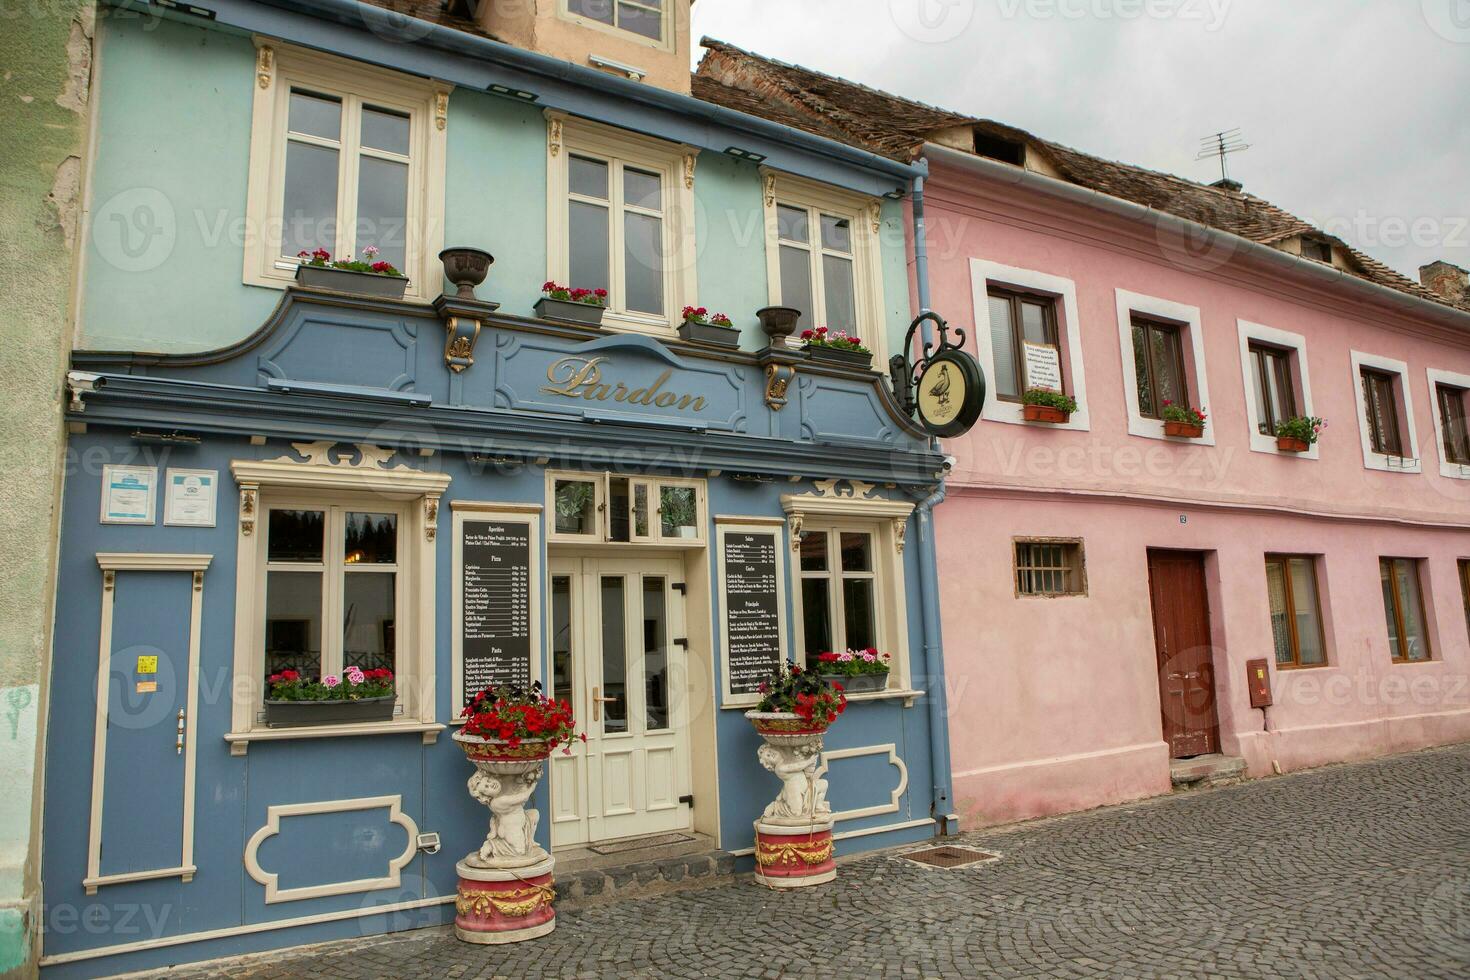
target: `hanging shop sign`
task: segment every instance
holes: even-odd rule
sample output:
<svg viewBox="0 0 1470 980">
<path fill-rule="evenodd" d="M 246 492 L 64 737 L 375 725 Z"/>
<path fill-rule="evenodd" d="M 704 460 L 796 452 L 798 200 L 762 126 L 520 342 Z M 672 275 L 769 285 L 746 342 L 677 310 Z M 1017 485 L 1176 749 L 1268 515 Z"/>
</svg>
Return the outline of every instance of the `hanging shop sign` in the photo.
<svg viewBox="0 0 1470 980">
<path fill-rule="evenodd" d="M 926 321 L 934 321 L 938 331 L 938 348 L 931 342 L 925 342 L 922 355 L 912 364 L 905 354 L 896 355 L 889 361 L 895 396 L 904 411 L 916 416 L 921 425 L 933 435 L 946 438 L 958 436 L 968 431 L 980 417 L 986 394 L 984 375 L 973 357 L 961 349 L 965 340 L 965 331 L 955 328 L 958 343 L 951 343 L 948 324 L 934 312 L 925 312 L 913 321 L 907 334 L 904 351 L 911 351 L 915 332 Z"/>
</svg>

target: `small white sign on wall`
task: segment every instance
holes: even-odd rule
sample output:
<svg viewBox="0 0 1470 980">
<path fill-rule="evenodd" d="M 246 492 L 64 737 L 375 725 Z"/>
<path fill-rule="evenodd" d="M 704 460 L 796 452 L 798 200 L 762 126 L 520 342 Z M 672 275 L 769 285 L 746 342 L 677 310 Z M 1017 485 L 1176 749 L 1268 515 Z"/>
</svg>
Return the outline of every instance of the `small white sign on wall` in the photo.
<svg viewBox="0 0 1470 980">
<path fill-rule="evenodd" d="M 214 470 L 168 469 L 166 473 L 165 512 L 165 525 L 181 526 L 214 527 L 216 523 L 216 508 L 218 472 Z"/>
<path fill-rule="evenodd" d="M 106 524 L 142 524 L 151 525 L 155 523 L 155 508 L 157 468 L 141 466 L 104 465 L 102 476 L 102 491 L 100 521 Z"/>
<path fill-rule="evenodd" d="M 1026 388 L 1061 393 L 1062 385 L 1059 348 L 1055 345 L 1039 344 L 1028 341 L 1023 343 L 1026 374 Z"/>
</svg>

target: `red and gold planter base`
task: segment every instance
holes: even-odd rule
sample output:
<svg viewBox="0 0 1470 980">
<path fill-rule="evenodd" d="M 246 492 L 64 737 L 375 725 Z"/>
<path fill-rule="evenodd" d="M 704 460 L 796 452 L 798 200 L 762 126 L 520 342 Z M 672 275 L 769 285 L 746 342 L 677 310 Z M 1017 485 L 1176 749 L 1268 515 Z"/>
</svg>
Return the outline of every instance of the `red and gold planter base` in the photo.
<svg viewBox="0 0 1470 980">
<path fill-rule="evenodd" d="M 505 944 L 538 938 L 555 930 L 553 875 L 554 859 L 548 856 L 544 861 L 524 868 L 505 870 L 474 867 L 461 860 L 457 865 L 459 880 L 456 904 L 455 931 L 459 940 L 479 944 Z"/>
<path fill-rule="evenodd" d="M 796 826 L 783 826 L 758 820 L 755 824 L 755 877 L 758 882 L 774 888 L 798 888 L 822 884 L 834 880 L 836 875 L 831 821 Z"/>
</svg>

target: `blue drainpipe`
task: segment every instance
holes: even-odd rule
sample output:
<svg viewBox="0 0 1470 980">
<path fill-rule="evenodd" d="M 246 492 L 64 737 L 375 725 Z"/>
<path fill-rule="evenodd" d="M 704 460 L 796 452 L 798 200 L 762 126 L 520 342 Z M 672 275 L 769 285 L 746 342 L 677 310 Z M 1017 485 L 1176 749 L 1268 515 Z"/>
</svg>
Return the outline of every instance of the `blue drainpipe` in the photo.
<svg viewBox="0 0 1470 980">
<path fill-rule="evenodd" d="M 937 571 L 937 557 L 932 510 L 946 498 L 942 480 L 933 492 L 916 506 L 915 517 L 918 523 L 920 576 L 919 584 L 922 619 L 931 762 L 933 778 L 931 815 L 936 822 L 936 832 L 944 837 L 958 832 L 958 820 L 952 809 L 947 696 L 944 667 Z M 924 199 L 924 177 L 914 177 L 912 207 L 913 214 L 916 291 L 921 314 L 930 310 L 930 297 Z M 926 320 L 921 326 L 921 339 L 926 346 L 931 340 L 930 324 Z M 936 438 L 932 443 L 936 450 L 940 447 Z"/>
</svg>

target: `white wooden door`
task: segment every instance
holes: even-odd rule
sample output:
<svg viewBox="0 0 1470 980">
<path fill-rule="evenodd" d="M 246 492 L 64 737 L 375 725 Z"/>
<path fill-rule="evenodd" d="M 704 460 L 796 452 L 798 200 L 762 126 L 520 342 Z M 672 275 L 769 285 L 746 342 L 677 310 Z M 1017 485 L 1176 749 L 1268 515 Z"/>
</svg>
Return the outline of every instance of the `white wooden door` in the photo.
<svg viewBox="0 0 1470 980">
<path fill-rule="evenodd" d="M 688 735 L 687 650 L 679 641 L 685 636 L 684 597 L 674 585 L 682 581 L 682 564 L 676 560 L 653 558 L 582 558 L 551 561 L 551 598 L 552 692 L 571 701 L 588 742 L 575 746 L 571 756 L 553 755 L 550 772 L 553 846 L 566 846 L 683 830 L 691 827 L 691 807 L 680 800 L 690 792 Z"/>
</svg>

